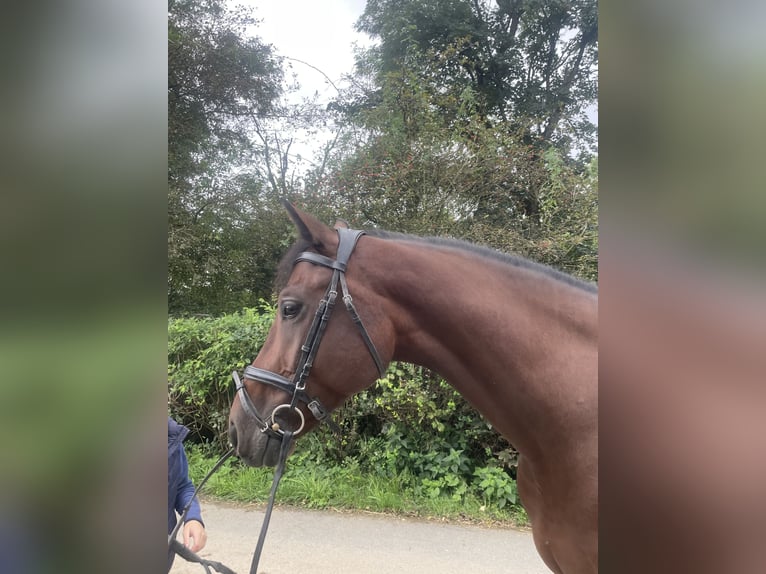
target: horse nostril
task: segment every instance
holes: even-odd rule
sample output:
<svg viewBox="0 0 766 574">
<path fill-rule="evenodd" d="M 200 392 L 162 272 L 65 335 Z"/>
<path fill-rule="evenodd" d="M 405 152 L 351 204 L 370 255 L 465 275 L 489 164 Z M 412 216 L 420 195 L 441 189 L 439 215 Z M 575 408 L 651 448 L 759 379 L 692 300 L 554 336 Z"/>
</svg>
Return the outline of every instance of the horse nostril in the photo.
<svg viewBox="0 0 766 574">
<path fill-rule="evenodd" d="M 236 428 L 233 422 L 230 422 L 228 433 L 230 443 L 232 447 L 236 449 L 237 445 L 237 433 Z"/>
</svg>

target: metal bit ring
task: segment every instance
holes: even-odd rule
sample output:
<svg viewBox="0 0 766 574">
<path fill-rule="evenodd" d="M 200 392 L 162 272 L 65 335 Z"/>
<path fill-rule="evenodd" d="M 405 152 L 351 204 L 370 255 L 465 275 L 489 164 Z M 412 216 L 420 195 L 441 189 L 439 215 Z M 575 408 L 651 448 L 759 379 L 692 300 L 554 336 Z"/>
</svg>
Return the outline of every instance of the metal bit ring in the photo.
<svg viewBox="0 0 766 574">
<path fill-rule="evenodd" d="M 300 419 L 300 425 L 297 430 L 291 431 L 296 435 L 300 433 L 303 429 L 305 425 L 305 419 L 304 415 L 300 409 L 298 408 L 291 407 L 291 405 L 285 403 L 276 407 L 272 412 L 270 419 L 271 419 L 271 429 L 275 432 L 282 434 L 284 434 L 284 432 L 279 426 L 275 419 L 276 414 L 283 409 L 294 410 L 299 415 Z"/>
</svg>

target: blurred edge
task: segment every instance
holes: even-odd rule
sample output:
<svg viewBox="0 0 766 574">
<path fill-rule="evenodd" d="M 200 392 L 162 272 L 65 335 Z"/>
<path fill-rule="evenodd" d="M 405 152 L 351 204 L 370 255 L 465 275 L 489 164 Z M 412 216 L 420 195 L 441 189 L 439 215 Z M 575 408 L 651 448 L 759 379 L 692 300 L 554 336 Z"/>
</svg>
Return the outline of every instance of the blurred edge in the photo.
<svg viewBox="0 0 766 574">
<path fill-rule="evenodd" d="M 725 4 L 685 0 L 678 2 L 604 2 L 600 4 L 600 180 L 602 217 L 612 227 L 640 237 L 660 237 L 725 269 L 744 274 L 763 273 L 765 261 L 766 217 L 766 107 L 766 41 L 760 25 L 766 15 L 765 6 L 745 0 Z"/>
<path fill-rule="evenodd" d="M 0 247 L 2 266 L 0 309 L 0 456 L 4 466 L 0 483 L 0 572 L 161 572 L 166 563 L 164 512 L 166 476 L 164 436 L 166 381 L 166 6 L 145 0 L 131 2 L 69 0 L 62 2 L 26 3 L 7 10 L 0 26 L 3 78 L 1 94 Z"/>
<path fill-rule="evenodd" d="M 766 348 L 766 254 L 766 37 L 762 32 L 766 4 L 739 0 L 729 3 L 652 1 L 648 2 L 600 2 L 599 200 L 600 214 L 600 520 L 601 570 L 622 572 L 763 571 L 766 555 L 761 546 L 766 532 Z M 651 484 L 630 482 L 632 477 L 651 478 Z"/>
</svg>

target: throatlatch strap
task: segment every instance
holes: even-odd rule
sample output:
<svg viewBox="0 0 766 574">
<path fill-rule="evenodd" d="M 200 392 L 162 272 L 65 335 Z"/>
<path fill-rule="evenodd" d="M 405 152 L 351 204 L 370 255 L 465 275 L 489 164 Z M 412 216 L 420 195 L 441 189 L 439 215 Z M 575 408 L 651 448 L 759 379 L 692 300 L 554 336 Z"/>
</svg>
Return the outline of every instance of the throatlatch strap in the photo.
<svg viewBox="0 0 766 574">
<path fill-rule="evenodd" d="M 351 316 L 352 320 L 357 327 L 377 367 L 380 377 L 385 375 L 386 370 L 379 356 L 378 352 L 363 323 L 353 303 L 353 300 L 349 292 L 347 284 L 345 279 L 345 275 L 341 275 L 340 280 L 344 303 Z"/>
</svg>

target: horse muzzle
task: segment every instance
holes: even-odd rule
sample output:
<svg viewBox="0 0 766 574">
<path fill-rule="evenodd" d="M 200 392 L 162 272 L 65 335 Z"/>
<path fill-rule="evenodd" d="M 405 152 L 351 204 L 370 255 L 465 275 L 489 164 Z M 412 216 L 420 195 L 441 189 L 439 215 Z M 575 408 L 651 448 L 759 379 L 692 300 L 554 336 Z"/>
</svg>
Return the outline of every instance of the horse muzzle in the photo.
<svg viewBox="0 0 766 574">
<path fill-rule="evenodd" d="M 249 466 L 258 467 L 274 467 L 278 463 L 283 437 L 278 434 L 265 432 L 250 420 L 241 420 L 236 421 L 231 418 L 228 433 L 230 442 L 237 456 Z M 295 447 L 294 440 L 290 449 L 291 455 Z"/>
</svg>

